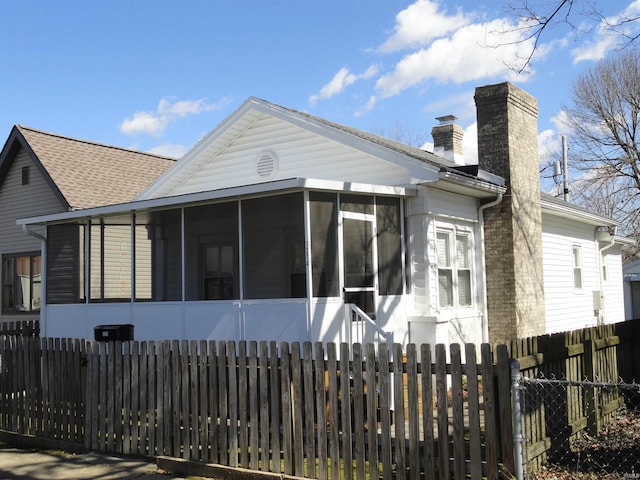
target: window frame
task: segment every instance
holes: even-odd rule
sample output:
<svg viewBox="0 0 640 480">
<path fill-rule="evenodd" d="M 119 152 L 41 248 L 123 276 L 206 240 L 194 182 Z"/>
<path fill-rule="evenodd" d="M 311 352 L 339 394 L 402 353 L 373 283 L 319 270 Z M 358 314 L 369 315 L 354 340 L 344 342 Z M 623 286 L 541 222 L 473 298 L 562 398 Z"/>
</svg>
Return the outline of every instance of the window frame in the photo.
<svg viewBox="0 0 640 480">
<path fill-rule="evenodd" d="M 574 290 L 577 292 L 582 292 L 584 289 L 584 271 L 582 245 L 572 244 L 572 261 L 573 283 Z"/>
<path fill-rule="evenodd" d="M 437 302 L 438 308 L 446 309 L 467 308 L 472 308 L 476 305 L 475 284 L 475 245 L 472 227 L 450 224 L 437 224 L 435 234 L 436 239 L 435 246 L 435 255 Z M 450 291 L 448 293 L 449 303 L 443 303 L 441 279 L 441 275 L 444 271 L 449 272 Z M 440 265 L 439 239 L 440 235 L 446 235 L 448 250 L 446 254 L 448 265 Z M 465 265 L 460 265 L 461 261 L 457 251 L 459 238 L 465 238 L 467 243 Z M 461 296 L 463 292 L 459 286 L 462 272 L 466 272 L 466 281 L 468 285 L 468 301 L 461 301 Z"/>
<path fill-rule="evenodd" d="M 40 251 L 32 251 L 13 254 L 2 254 L 2 297 L 1 310 L 3 314 L 13 314 L 22 315 L 38 313 L 40 312 L 42 301 L 42 256 Z M 18 272 L 16 267 L 18 258 L 28 258 L 29 271 L 28 275 L 29 281 L 29 297 L 28 302 L 23 302 L 22 305 L 29 304 L 29 309 L 17 309 L 18 302 L 16 285 L 19 283 Z M 39 272 L 34 274 L 34 261 L 37 257 L 40 265 Z M 8 288 L 10 289 L 11 305 L 5 303 L 8 298 L 6 292 Z M 7 263 L 11 259 L 12 272 L 7 272 Z M 34 296 L 35 289 L 35 285 L 39 285 L 39 297 Z M 13 281 L 9 284 L 6 282 L 8 273 Z M 39 281 L 33 281 L 36 275 L 40 276 Z M 38 299 L 37 303 L 38 307 L 34 307 L 34 300 Z"/>
</svg>

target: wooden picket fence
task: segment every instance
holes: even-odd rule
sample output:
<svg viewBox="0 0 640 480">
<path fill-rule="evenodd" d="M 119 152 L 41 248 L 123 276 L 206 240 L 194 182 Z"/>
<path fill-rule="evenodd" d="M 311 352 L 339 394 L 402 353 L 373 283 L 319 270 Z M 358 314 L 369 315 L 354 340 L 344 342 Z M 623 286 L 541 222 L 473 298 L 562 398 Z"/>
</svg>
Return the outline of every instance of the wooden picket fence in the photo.
<svg viewBox="0 0 640 480">
<path fill-rule="evenodd" d="M 163 455 L 196 461 L 311 478 L 328 479 L 509 478 L 513 463 L 509 359 L 506 346 L 497 347 L 495 352 L 486 344 L 477 351 L 474 345 L 429 346 L 388 346 L 332 344 L 201 341 L 123 342 L 100 343 L 81 340 L 0 336 L 0 429 L 90 450 L 152 456 Z"/>
<path fill-rule="evenodd" d="M 29 320 L 27 321 L 0 321 L 0 335 L 12 335 L 27 336 L 38 337 L 40 334 L 40 320 Z"/>
<path fill-rule="evenodd" d="M 606 325 L 511 341 L 509 347 L 510 355 L 518 361 L 522 376 L 531 379 L 554 379 L 569 382 L 566 386 L 552 390 L 552 386 L 543 387 L 541 391 L 527 391 L 523 414 L 523 435 L 527 439 L 525 456 L 530 471 L 538 470 L 550 457 L 568 448 L 572 441 L 586 432 L 595 436 L 611 419 L 613 414 L 625 404 L 625 399 L 618 389 L 594 388 L 588 382 L 623 383 L 631 384 L 640 380 L 640 353 L 640 321 L 633 320 L 614 324 Z"/>
</svg>

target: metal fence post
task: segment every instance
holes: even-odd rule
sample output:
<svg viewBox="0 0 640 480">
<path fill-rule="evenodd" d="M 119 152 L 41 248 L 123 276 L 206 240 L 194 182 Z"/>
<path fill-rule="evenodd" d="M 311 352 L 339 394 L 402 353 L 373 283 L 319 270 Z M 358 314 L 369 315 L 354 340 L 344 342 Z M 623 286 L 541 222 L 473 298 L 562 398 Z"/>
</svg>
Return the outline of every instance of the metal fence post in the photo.
<svg viewBox="0 0 640 480">
<path fill-rule="evenodd" d="M 522 411 L 520 390 L 521 388 L 520 383 L 521 377 L 519 361 L 515 359 L 511 359 L 511 384 L 513 408 L 513 443 L 514 461 L 515 475 L 517 480 L 524 480 L 523 465 L 523 449 L 522 422 L 521 415 Z"/>
</svg>

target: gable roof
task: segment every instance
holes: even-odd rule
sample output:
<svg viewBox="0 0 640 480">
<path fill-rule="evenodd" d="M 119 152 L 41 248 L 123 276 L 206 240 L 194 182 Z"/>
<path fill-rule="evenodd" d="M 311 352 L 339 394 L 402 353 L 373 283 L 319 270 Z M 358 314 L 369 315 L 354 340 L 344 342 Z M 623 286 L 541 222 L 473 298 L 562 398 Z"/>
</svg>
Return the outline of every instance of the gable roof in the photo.
<svg viewBox="0 0 640 480">
<path fill-rule="evenodd" d="M 299 111 L 285 107 L 251 96 L 234 112 L 203 138 L 169 170 L 140 195 L 137 199 L 147 199 L 173 195 L 177 188 L 200 169 L 209 161 L 221 153 L 260 120 L 268 116 L 297 127 L 303 130 L 373 156 L 382 161 L 399 166 L 408 170 L 417 182 L 439 176 L 441 172 L 446 172 L 462 177 L 478 179 L 489 184 L 503 185 L 503 179 L 485 172 L 477 172 L 473 175 L 461 170 L 457 164 L 425 150 L 413 147 Z"/>
<path fill-rule="evenodd" d="M 20 148 L 25 149 L 68 211 L 105 205 L 128 202 L 133 199 L 166 170 L 175 163 L 175 159 L 72 138 L 41 131 L 23 126 L 15 125 L 0 155 L 0 185 L 3 181 Z"/>
</svg>

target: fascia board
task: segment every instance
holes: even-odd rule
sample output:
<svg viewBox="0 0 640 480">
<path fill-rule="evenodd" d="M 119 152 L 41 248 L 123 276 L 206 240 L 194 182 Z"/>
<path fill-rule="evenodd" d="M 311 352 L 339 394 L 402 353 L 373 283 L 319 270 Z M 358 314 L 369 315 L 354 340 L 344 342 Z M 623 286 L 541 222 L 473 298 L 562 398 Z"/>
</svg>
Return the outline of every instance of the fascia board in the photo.
<svg viewBox="0 0 640 480">
<path fill-rule="evenodd" d="M 542 200 L 541 203 L 542 212 L 547 214 L 554 215 L 583 222 L 595 226 L 617 226 L 618 222 L 608 218 L 576 208 L 574 208 L 569 205 L 562 205 Z"/>
<path fill-rule="evenodd" d="M 465 194 L 473 197 L 482 198 L 506 193 L 506 187 L 469 177 L 447 171 L 440 171 L 438 182 L 431 184 L 434 187 Z"/>
<path fill-rule="evenodd" d="M 220 189 L 175 196 L 138 200 L 131 202 L 34 217 L 16 219 L 17 226 L 30 225 L 39 225 L 64 222 L 132 213 L 138 211 L 147 211 L 170 207 L 181 207 L 210 201 L 239 199 L 259 195 L 264 195 L 280 193 L 287 191 L 312 190 L 319 190 L 392 196 L 415 196 L 417 192 L 416 186 L 390 186 L 344 182 L 316 179 L 292 178 L 283 180 Z"/>
</svg>

